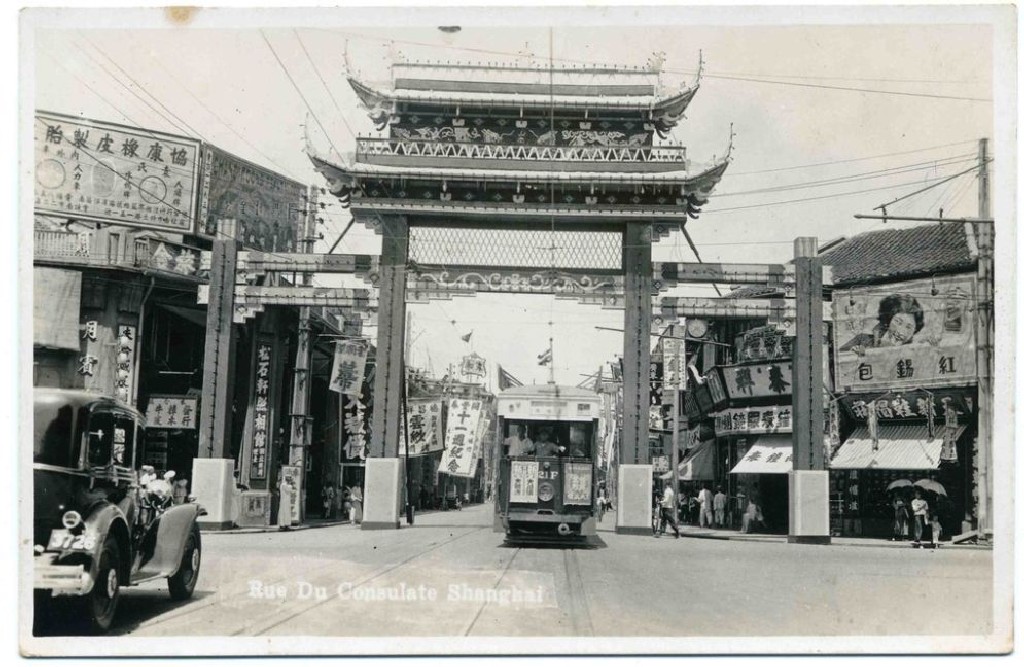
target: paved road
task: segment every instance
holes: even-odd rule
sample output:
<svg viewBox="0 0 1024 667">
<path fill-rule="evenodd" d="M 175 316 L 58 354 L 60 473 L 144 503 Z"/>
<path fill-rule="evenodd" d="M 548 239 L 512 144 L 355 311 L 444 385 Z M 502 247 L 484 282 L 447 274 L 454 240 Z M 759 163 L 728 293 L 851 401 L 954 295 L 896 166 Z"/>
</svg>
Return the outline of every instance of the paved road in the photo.
<svg viewBox="0 0 1024 667">
<path fill-rule="evenodd" d="M 138 636 L 590 636 L 713 636 L 986 634 L 991 629 L 992 553 L 977 549 L 914 550 L 909 548 L 822 546 L 615 535 L 612 514 L 605 517 L 595 549 L 518 548 L 503 546 L 503 535 L 491 531 L 491 505 L 419 516 L 415 526 L 397 531 L 362 531 L 347 525 L 286 533 L 204 534 L 204 564 L 195 599 L 172 604 L 157 584 L 125 591 L 114 634 Z"/>
</svg>

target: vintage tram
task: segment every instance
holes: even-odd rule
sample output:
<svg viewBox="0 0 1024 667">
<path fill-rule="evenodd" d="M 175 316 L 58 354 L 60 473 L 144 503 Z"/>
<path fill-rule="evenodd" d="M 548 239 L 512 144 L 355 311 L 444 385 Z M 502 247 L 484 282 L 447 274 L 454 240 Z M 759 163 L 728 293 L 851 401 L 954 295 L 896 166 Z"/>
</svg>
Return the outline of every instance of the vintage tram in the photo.
<svg viewBox="0 0 1024 667">
<path fill-rule="evenodd" d="M 498 432 L 501 449 L 494 527 L 496 531 L 504 531 L 510 541 L 562 542 L 583 541 L 596 532 L 599 424 L 602 404 L 601 397 L 594 392 L 574 387 L 547 384 L 511 387 L 498 396 Z"/>
</svg>

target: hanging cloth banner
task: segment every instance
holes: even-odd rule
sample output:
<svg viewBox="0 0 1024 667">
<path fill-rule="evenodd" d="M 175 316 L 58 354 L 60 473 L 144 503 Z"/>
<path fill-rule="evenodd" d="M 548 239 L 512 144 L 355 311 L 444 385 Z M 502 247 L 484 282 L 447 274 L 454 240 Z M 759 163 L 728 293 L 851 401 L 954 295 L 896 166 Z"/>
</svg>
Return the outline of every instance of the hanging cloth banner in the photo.
<svg viewBox="0 0 1024 667">
<path fill-rule="evenodd" d="M 481 416 L 481 401 L 477 399 L 450 399 L 448 405 L 448 418 L 444 452 L 440 464 L 440 471 L 453 476 L 471 477 L 472 463 L 475 452 L 479 421 Z"/>
<path fill-rule="evenodd" d="M 334 363 L 329 386 L 330 390 L 343 394 L 353 396 L 358 396 L 362 389 L 364 372 L 368 353 L 368 345 L 363 341 L 338 341 L 335 345 Z"/>
<path fill-rule="evenodd" d="M 345 458 L 351 461 L 366 459 L 367 441 L 365 427 L 364 414 L 365 406 L 356 396 L 343 396 L 343 438 Z"/>
<path fill-rule="evenodd" d="M 420 456 L 432 452 L 441 451 L 443 447 L 443 440 L 440 399 L 417 399 L 407 401 L 409 410 L 408 423 L 409 439 L 411 443 L 408 453 L 410 457 Z M 400 453 L 406 454 L 404 416 L 399 431 Z"/>
<path fill-rule="evenodd" d="M 944 461 L 957 462 L 958 458 L 956 447 L 956 439 L 959 428 L 958 419 L 958 413 L 955 408 L 948 406 L 949 399 L 943 399 L 945 414 L 945 428 L 943 436 L 943 445 L 940 454 L 940 460 Z"/>
<path fill-rule="evenodd" d="M 470 477 L 474 477 L 479 463 L 483 454 L 484 441 L 490 422 L 490 418 L 484 415 L 480 420 L 478 430 L 475 449 L 472 456 L 470 471 Z"/>
</svg>

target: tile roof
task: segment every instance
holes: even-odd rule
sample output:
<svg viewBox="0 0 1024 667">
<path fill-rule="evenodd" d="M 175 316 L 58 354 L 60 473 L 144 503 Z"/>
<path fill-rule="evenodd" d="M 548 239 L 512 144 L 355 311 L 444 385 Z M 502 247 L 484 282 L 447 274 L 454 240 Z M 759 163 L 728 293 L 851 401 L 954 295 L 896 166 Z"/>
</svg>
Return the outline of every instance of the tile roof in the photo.
<svg viewBox="0 0 1024 667">
<path fill-rule="evenodd" d="M 848 239 L 822 255 L 823 263 L 832 267 L 833 279 L 836 285 L 867 280 L 890 279 L 902 279 L 975 269 L 977 259 L 976 244 L 969 225 L 958 223 L 946 223 L 901 229 L 889 229 L 864 233 Z"/>
</svg>

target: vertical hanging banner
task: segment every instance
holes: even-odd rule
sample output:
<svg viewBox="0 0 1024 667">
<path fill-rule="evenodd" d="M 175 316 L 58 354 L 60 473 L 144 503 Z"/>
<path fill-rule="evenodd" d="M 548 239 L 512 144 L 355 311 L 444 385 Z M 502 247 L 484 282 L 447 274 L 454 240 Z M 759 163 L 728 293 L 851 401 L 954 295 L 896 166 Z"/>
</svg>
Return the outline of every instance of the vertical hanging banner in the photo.
<svg viewBox="0 0 1024 667">
<path fill-rule="evenodd" d="M 345 459 L 352 461 L 365 459 L 367 442 L 365 426 L 365 405 L 355 396 L 343 395 L 343 450 Z"/>
<path fill-rule="evenodd" d="M 958 413 L 955 407 L 950 406 L 951 399 L 943 398 L 943 406 L 945 414 L 945 429 L 943 435 L 943 444 L 940 455 L 940 461 L 958 462 L 958 457 L 956 447 L 956 440 L 959 429 Z"/>
<path fill-rule="evenodd" d="M 440 399 L 415 399 L 407 401 L 409 410 L 408 419 L 408 428 L 410 445 L 407 452 L 409 456 L 419 456 L 432 452 L 440 451 L 444 448 L 443 440 Z M 406 454 L 406 446 L 404 422 L 404 417 L 399 429 L 400 451 Z"/>
<path fill-rule="evenodd" d="M 265 480 L 267 476 L 267 458 L 270 434 L 269 413 L 269 400 L 270 378 L 272 363 L 272 345 L 266 342 L 260 342 L 257 347 L 256 354 L 255 380 L 253 394 L 252 452 L 250 466 L 250 479 L 257 480 Z"/>
<path fill-rule="evenodd" d="M 474 477 L 479 463 L 483 455 L 483 445 L 487 430 L 490 424 L 490 417 L 484 416 L 480 419 L 479 424 L 474 451 L 471 456 L 470 477 Z"/>
<path fill-rule="evenodd" d="M 115 361 L 115 395 L 117 399 L 127 404 L 133 404 L 134 372 L 136 353 L 136 327 L 128 325 L 119 325 L 117 329 L 117 353 Z"/>
<path fill-rule="evenodd" d="M 444 453 L 440 465 L 440 471 L 454 476 L 471 477 L 472 458 L 476 451 L 476 442 L 481 411 L 481 401 L 477 399 L 451 399 L 448 404 L 448 419 Z"/>
<path fill-rule="evenodd" d="M 368 345 L 363 341 L 338 341 L 335 345 L 334 363 L 329 386 L 330 390 L 343 394 L 353 396 L 358 396 L 362 389 L 364 372 L 368 353 Z"/>
</svg>

